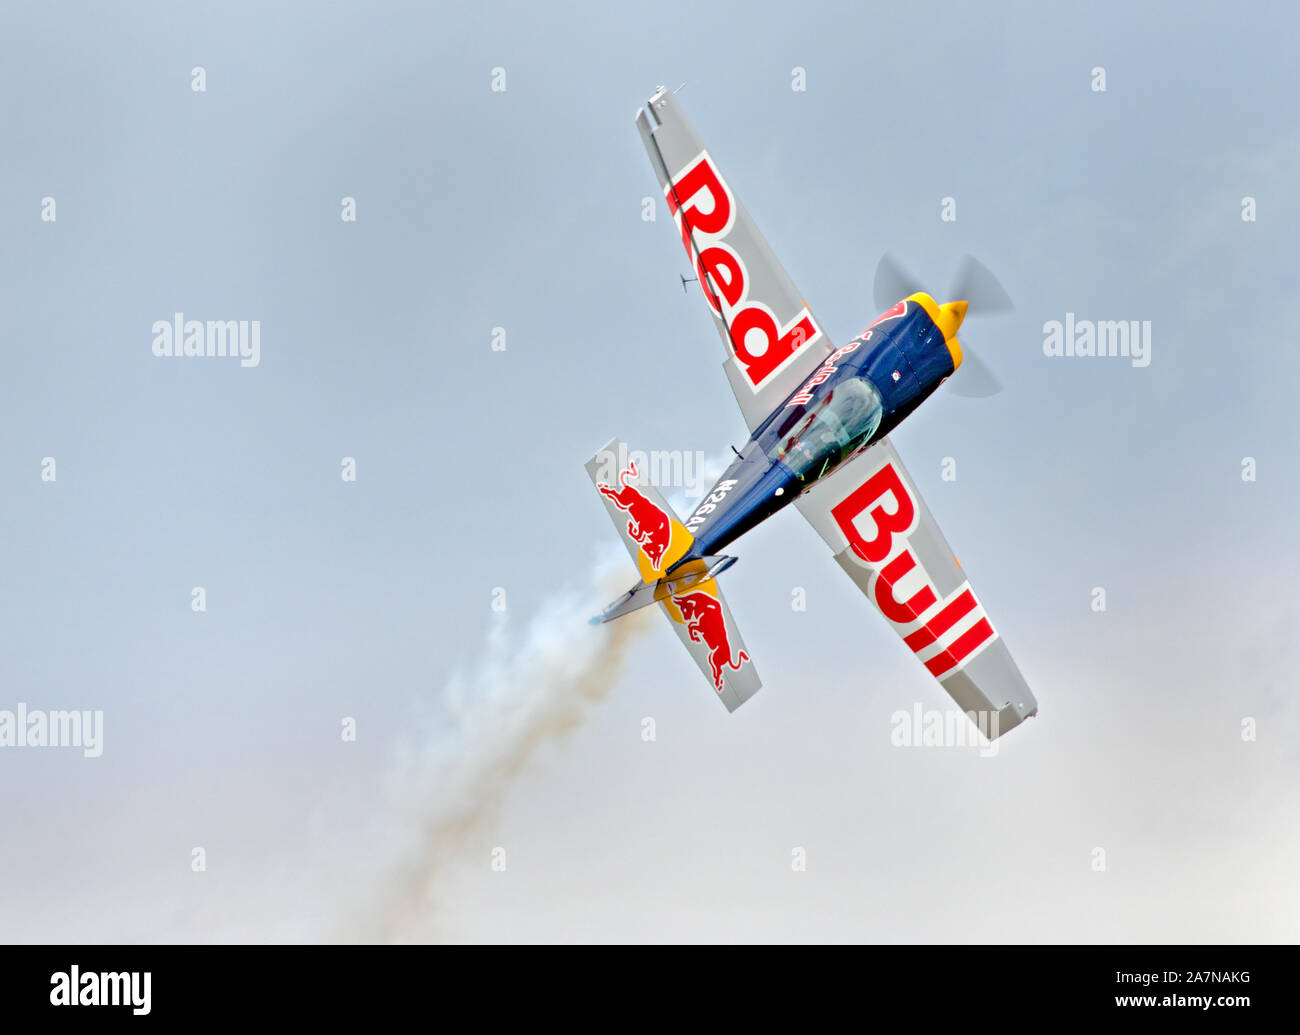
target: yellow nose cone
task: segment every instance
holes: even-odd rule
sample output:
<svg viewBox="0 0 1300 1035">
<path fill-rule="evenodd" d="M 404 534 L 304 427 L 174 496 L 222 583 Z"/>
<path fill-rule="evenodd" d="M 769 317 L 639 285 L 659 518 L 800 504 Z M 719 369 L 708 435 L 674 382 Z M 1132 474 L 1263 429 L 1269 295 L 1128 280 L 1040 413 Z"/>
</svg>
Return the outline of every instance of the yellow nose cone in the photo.
<svg viewBox="0 0 1300 1035">
<path fill-rule="evenodd" d="M 953 301 L 940 306 L 940 318 L 938 322 L 946 337 L 953 337 L 963 321 L 969 304 L 965 301 Z"/>
<path fill-rule="evenodd" d="M 962 364 L 962 352 L 961 347 L 956 337 L 956 333 L 963 321 L 967 311 L 968 303 L 962 300 L 947 303 L 939 307 L 939 318 L 936 322 L 945 335 L 945 341 L 952 357 L 954 365 L 954 370 Z"/>
</svg>

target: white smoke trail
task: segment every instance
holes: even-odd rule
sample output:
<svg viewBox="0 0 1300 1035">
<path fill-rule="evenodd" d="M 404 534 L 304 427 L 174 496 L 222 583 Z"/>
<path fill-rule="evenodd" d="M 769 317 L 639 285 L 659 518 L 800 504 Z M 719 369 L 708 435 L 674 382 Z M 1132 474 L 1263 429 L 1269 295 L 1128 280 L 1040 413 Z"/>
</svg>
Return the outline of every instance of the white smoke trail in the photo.
<svg viewBox="0 0 1300 1035">
<path fill-rule="evenodd" d="M 38 914 L 41 937 L 58 941 L 227 942 L 325 942 L 445 940 L 455 937 L 440 909 L 450 892 L 454 864 L 476 851 L 515 781 L 541 746 L 572 734 L 618 683 L 624 658 L 639 636 L 662 621 L 655 606 L 592 628 L 587 621 L 637 578 L 625 550 L 611 539 L 585 579 L 549 597 L 538 614 L 523 623 L 504 615 L 490 630 L 479 659 L 449 681 L 442 694 L 413 708 L 406 718 L 408 731 L 377 797 L 357 783 L 364 797 L 324 798 L 309 815 L 306 841 L 289 840 L 261 852 L 253 865 L 231 860 L 228 840 L 221 865 L 200 882 L 166 872 L 144 876 L 120 909 L 79 907 L 73 899 L 61 920 L 45 909 Z M 701 469 L 710 477 L 726 467 L 726 455 L 709 458 Z M 679 516 L 697 503 L 679 491 L 670 499 Z M 241 819 L 249 812 L 248 802 L 239 804 Z"/>
<path fill-rule="evenodd" d="M 655 608 L 647 608 L 604 626 L 592 627 L 588 621 L 635 578 L 624 549 L 611 545 L 594 566 L 587 585 L 568 589 L 551 598 L 517 638 L 512 636 L 511 621 L 501 621 L 490 631 L 482 658 L 469 670 L 456 675 L 445 689 L 441 712 L 416 725 L 416 742 L 406 748 L 394 769 L 377 843 L 394 845 L 378 873 L 367 881 L 379 894 L 346 923 L 342 938 L 383 941 L 437 939 L 447 936 L 440 914 L 440 880 L 498 814 L 510 787 L 543 743 L 568 736 L 616 683 L 626 652 L 640 634 L 653 625 Z M 710 485 L 728 465 L 730 453 L 707 458 L 700 472 Z M 679 490 L 669 501 L 679 515 L 694 504 Z"/>
<path fill-rule="evenodd" d="M 405 749 L 392 775 L 388 801 L 377 818 L 390 848 L 370 882 L 376 897 L 337 934 L 345 940 L 421 940 L 447 937 L 441 923 L 438 879 L 497 815 L 509 788 L 542 744 L 569 735 L 616 684 L 627 650 L 653 617 L 649 608 L 600 627 L 587 624 L 635 576 L 622 549 L 597 563 L 588 584 L 553 596 L 517 637 L 506 618 L 491 629 L 482 658 L 468 671 L 457 674 L 447 686 L 440 712 L 414 731 L 416 743 Z"/>
</svg>

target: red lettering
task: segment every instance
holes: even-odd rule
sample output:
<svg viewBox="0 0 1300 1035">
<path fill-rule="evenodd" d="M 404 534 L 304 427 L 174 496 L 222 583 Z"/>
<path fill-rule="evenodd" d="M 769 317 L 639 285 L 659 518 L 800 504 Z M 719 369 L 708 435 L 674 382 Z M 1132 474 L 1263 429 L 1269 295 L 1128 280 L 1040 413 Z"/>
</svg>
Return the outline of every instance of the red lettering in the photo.
<svg viewBox="0 0 1300 1035">
<path fill-rule="evenodd" d="M 947 604 L 925 627 L 905 637 L 905 642 L 914 652 L 918 652 L 933 643 L 976 607 L 976 601 L 972 592 L 968 588 Z"/>
<path fill-rule="evenodd" d="M 975 649 L 994 636 L 994 630 L 986 617 L 982 619 L 960 636 L 946 649 L 925 662 L 927 669 L 936 677 L 957 665 L 972 653 Z"/>
<path fill-rule="evenodd" d="M 724 182 L 706 154 L 691 167 L 680 174 L 666 193 L 670 211 L 678 220 L 684 247 L 696 270 L 706 300 L 715 313 L 723 315 L 722 302 L 730 309 L 745 306 L 733 314 L 727 326 L 733 351 L 746 379 L 755 387 L 761 385 L 803 345 L 821 334 L 806 309 L 783 335 L 773 315 L 760 305 L 745 305 L 748 287 L 743 261 L 728 248 L 718 245 L 697 249 L 701 241 L 693 234 L 715 237 L 729 231 L 736 209 Z M 708 194 L 708 211 L 702 210 L 702 194 Z"/>
<path fill-rule="evenodd" d="M 932 587 L 927 583 L 906 601 L 899 602 L 894 595 L 894 585 L 917 565 L 911 551 L 905 550 L 881 570 L 876 580 L 874 591 L 876 602 L 883 614 L 892 621 L 899 624 L 909 624 L 916 621 L 936 603 L 937 599 Z"/>
<path fill-rule="evenodd" d="M 730 222 L 732 210 L 727 191 L 707 156 L 702 156 L 699 162 L 676 179 L 667 195 L 671 213 L 677 215 L 679 202 L 683 224 L 703 234 L 714 235 L 724 232 Z M 712 208 L 707 212 L 702 212 L 695 202 L 700 191 L 707 191 L 711 198 Z"/>
<path fill-rule="evenodd" d="M 810 318 L 805 314 L 785 335 L 780 335 L 774 319 L 768 312 L 756 306 L 751 306 L 735 314 L 730 325 L 731 337 L 736 358 L 745 369 L 748 378 L 753 385 L 761 384 L 799 348 L 816 333 Z M 751 348 L 750 337 L 752 332 L 758 332 L 766 343 L 760 348 Z"/>
<path fill-rule="evenodd" d="M 714 246 L 703 250 L 700 256 L 700 270 L 709 277 L 711 282 L 721 293 L 728 306 L 735 307 L 744 294 L 745 283 L 743 270 L 738 259 L 726 248 Z M 725 278 L 719 274 L 725 273 Z"/>
<path fill-rule="evenodd" d="M 914 503 L 896 470 L 890 464 L 886 464 L 831 510 L 831 514 L 857 556 L 871 565 L 879 565 L 891 553 L 893 532 L 905 532 L 911 528 L 915 515 Z M 876 535 L 868 540 L 863 538 L 854 520 L 867 509 L 876 526 Z M 871 506 L 875 501 L 883 499 L 887 495 L 893 495 L 896 505 L 896 512 L 890 513 L 881 506 Z"/>
</svg>

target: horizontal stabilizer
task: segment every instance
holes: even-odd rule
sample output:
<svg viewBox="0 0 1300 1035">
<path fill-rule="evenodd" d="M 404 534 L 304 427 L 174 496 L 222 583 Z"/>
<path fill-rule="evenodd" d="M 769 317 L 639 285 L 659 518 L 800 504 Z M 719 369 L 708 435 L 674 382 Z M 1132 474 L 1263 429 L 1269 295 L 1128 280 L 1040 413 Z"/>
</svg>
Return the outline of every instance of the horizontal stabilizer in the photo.
<svg viewBox="0 0 1300 1035">
<path fill-rule="evenodd" d="M 645 583 L 652 585 L 660 580 L 671 566 L 687 554 L 695 538 L 678 519 L 668 503 L 629 454 L 625 444 L 614 438 L 587 462 L 586 468 Z"/>
<path fill-rule="evenodd" d="M 697 578 L 687 583 L 677 578 L 678 588 L 659 601 L 673 625 L 674 630 L 729 712 L 733 711 L 757 692 L 762 684 L 716 579 L 710 575 L 703 560 L 691 560 L 682 566 L 696 568 Z M 723 567 L 728 567 L 733 558 L 722 557 Z"/>
<path fill-rule="evenodd" d="M 622 442 L 614 439 L 587 462 L 586 468 L 643 579 L 592 621 L 596 624 L 609 621 L 658 601 L 677 634 L 729 712 L 756 693 L 762 685 L 717 582 L 717 576 L 736 560 L 724 555 L 686 559 L 695 537 L 683 526 L 657 488 L 646 479 Z"/>
<path fill-rule="evenodd" d="M 683 593 L 703 582 L 713 578 L 734 563 L 737 557 L 718 555 L 701 558 L 704 570 L 695 565 L 682 566 L 692 569 L 674 577 L 666 577 L 653 584 L 639 582 L 606 608 L 600 615 L 592 620 L 592 625 L 611 621 L 673 595 Z"/>
</svg>

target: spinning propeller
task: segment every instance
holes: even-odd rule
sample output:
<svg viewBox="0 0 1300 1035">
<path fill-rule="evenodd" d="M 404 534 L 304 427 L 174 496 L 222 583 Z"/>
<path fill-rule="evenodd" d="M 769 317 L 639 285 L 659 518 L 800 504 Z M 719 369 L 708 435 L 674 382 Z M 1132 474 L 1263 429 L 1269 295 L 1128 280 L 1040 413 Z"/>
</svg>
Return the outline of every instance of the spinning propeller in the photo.
<svg viewBox="0 0 1300 1035">
<path fill-rule="evenodd" d="M 1012 312 L 1014 308 L 1011 299 L 990 270 L 968 254 L 961 260 L 949 297 L 955 300 L 964 300 L 971 315 L 990 315 Z M 874 282 L 874 299 L 877 309 L 882 312 L 903 298 L 925 290 L 918 279 L 905 269 L 891 253 L 884 253 L 877 267 Z M 990 369 L 969 347 L 963 334 L 962 340 L 963 366 L 969 368 L 968 374 L 952 379 L 949 386 L 956 395 L 974 398 L 988 397 L 1000 391 L 1001 385 Z"/>
</svg>

